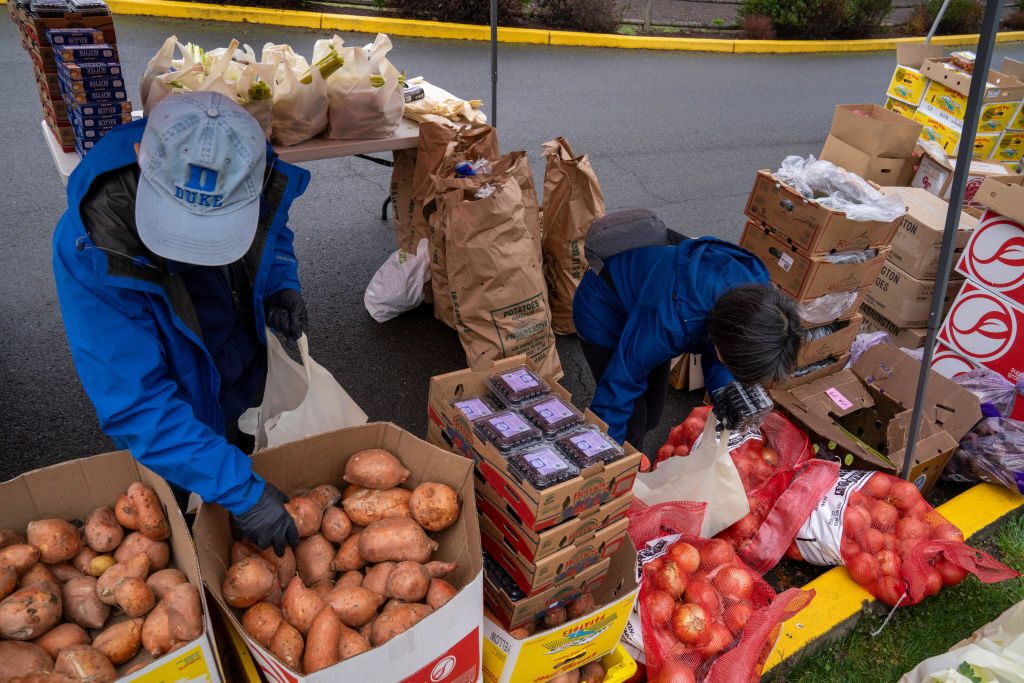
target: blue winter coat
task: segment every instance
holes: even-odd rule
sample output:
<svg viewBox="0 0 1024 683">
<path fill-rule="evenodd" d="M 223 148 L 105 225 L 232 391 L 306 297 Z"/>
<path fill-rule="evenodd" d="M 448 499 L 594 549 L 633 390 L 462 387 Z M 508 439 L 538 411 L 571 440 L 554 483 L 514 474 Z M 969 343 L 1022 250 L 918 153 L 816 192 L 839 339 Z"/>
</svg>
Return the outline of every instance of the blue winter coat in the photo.
<svg viewBox="0 0 1024 683">
<path fill-rule="evenodd" d="M 621 443 L 624 439 L 634 403 L 647 389 L 647 376 L 660 364 L 683 353 L 701 353 L 706 387 L 712 393 L 733 380 L 732 376 L 717 357 L 707 335 L 706 318 L 718 297 L 731 288 L 744 284 L 769 282 L 768 271 L 757 257 L 737 246 L 711 237 L 684 241 L 676 246 L 638 248 L 618 254 L 606 260 L 605 267 L 615 285 L 614 292 L 601 277 L 588 270 L 582 279 L 573 301 L 573 316 L 578 335 L 589 343 L 616 350 L 606 371 L 599 381 L 590 409 L 609 424 L 609 434 Z"/>
<path fill-rule="evenodd" d="M 138 162 L 134 146 L 142 140 L 144 120 L 118 127 L 106 135 L 84 159 L 70 177 L 67 190 L 68 208 L 56 227 L 53 246 L 53 268 L 68 341 L 83 386 L 95 406 L 101 428 L 121 448 L 128 448 L 137 460 L 176 485 L 237 513 L 246 511 L 258 500 L 265 484 L 252 470 L 249 457 L 224 439 L 224 418 L 219 404 L 220 376 L 203 341 L 196 314 L 181 279 L 163 267 L 163 262 L 146 249 L 126 224 L 134 221 L 134 203 L 127 209 L 122 191 L 117 202 L 103 195 L 115 196 L 114 189 L 88 194 L 98 176 L 119 177 L 115 172 Z M 263 193 L 259 227 L 252 247 L 243 259 L 251 280 L 257 334 L 265 345 L 264 298 L 284 289 L 300 290 L 292 231 L 286 226 L 290 204 L 305 191 L 310 173 L 275 159 Z M 81 211 L 91 211 L 88 231 Z M 268 169 L 273 158 L 268 144 Z"/>
</svg>

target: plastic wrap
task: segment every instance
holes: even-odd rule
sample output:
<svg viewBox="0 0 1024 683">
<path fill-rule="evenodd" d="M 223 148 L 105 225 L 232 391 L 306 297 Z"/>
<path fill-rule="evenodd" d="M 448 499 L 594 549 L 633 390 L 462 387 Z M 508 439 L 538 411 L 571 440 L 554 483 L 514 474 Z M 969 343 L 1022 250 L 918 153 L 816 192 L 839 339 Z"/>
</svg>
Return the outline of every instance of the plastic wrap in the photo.
<svg viewBox="0 0 1024 683">
<path fill-rule="evenodd" d="M 906 214 L 906 209 L 902 200 L 894 196 L 884 196 L 862 178 L 827 161 L 819 160 L 812 155 L 805 159 L 794 155 L 785 158 L 774 177 L 795 189 L 808 199 L 813 199 L 819 204 L 832 210 L 844 212 L 850 221 L 877 221 L 890 222 Z"/>
<path fill-rule="evenodd" d="M 859 294 L 858 290 L 829 294 L 806 301 L 797 303 L 800 317 L 804 324 L 811 326 L 823 324 L 835 320 L 844 314 L 855 304 Z"/>
<path fill-rule="evenodd" d="M 954 382 L 978 396 L 982 405 L 983 413 L 988 417 L 1009 417 L 1013 412 L 1018 395 L 1024 395 L 1024 374 L 1019 377 L 1015 385 L 1001 375 L 984 367 L 981 367 L 953 378 Z"/>
<path fill-rule="evenodd" d="M 818 326 L 804 329 L 803 334 L 803 338 L 805 342 L 810 342 L 822 339 L 832 334 L 840 329 L 839 323 L 834 322 Z"/>
<path fill-rule="evenodd" d="M 848 264 L 853 265 L 867 262 L 874 258 L 878 255 L 878 250 L 872 248 L 862 250 L 839 252 L 829 254 L 822 257 L 823 260 L 833 264 Z"/>
<path fill-rule="evenodd" d="M 793 377 L 798 378 L 810 374 L 830 365 L 836 361 L 832 358 L 828 358 L 797 368 L 792 374 Z"/>
<path fill-rule="evenodd" d="M 970 483 L 981 481 L 1001 485 L 1015 492 L 1024 493 L 1024 422 L 996 417 L 990 417 L 980 421 L 971 432 L 964 437 L 948 466 L 944 476 L 951 480 Z"/>
<path fill-rule="evenodd" d="M 851 345 L 849 362 L 846 367 L 851 367 L 859 358 L 863 353 L 872 347 L 882 343 L 891 343 L 892 340 L 889 334 L 883 331 L 858 334 Z"/>
</svg>

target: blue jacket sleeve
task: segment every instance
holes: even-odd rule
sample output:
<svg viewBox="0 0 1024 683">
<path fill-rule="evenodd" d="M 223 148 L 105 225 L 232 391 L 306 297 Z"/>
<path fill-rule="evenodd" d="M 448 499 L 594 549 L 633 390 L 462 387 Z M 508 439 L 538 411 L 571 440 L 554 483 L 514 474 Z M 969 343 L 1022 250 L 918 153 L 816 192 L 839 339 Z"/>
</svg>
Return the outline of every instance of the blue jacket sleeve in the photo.
<svg viewBox="0 0 1024 683">
<path fill-rule="evenodd" d="M 96 410 L 101 428 L 121 447 L 127 447 L 139 462 L 181 488 L 197 493 L 207 502 L 217 502 L 235 514 L 246 511 L 255 504 L 263 490 L 264 481 L 252 472 L 250 458 L 196 418 L 191 405 L 178 395 L 178 384 L 170 378 L 159 333 L 146 294 L 132 291 L 103 289 L 91 281 L 92 269 L 69 270 L 59 250 L 54 255 L 54 273 L 69 344 L 80 379 Z"/>
<path fill-rule="evenodd" d="M 265 295 L 268 296 L 284 289 L 292 289 L 302 292 L 298 272 L 298 264 L 293 245 L 294 233 L 285 225 L 278 231 L 272 253 L 272 262 L 269 270 Z"/>
<path fill-rule="evenodd" d="M 604 374 L 600 379 L 590 409 L 609 424 L 608 434 L 621 443 L 625 440 L 628 422 L 632 414 L 635 401 L 647 390 L 647 377 L 657 366 L 673 357 L 675 347 L 666 329 L 660 324 L 656 309 L 644 306 L 634 309 L 621 335 L 613 356 Z"/>
<path fill-rule="evenodd" d="M 709 395 L 713 396 L 719 389 L 734 381 L 734 378 L 726 367 L 718 357 L 713 345 L 709 340 L 705 345 L 701 355 L 702 373 L 703 371 L 705 386 Z"/>
</svg>

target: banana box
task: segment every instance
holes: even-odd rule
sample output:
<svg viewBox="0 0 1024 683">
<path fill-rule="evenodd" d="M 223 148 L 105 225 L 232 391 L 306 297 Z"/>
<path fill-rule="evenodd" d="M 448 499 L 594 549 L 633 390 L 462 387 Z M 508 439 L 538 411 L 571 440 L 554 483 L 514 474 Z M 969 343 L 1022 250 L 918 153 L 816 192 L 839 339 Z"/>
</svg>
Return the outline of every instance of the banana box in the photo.
<svg viewBox="0 0 1024 683">
<path fill-rule="evenodd" d="M 885 106 L 886 109 L 900 114 L 909 119 L 913 119 L 917 109 L 917 107 L 888 96 Z"/>
<path fill-rule="evenodd" d="M 973 158 L 981 160 L 986 160 L 991 158 L 997 146 L 1001 139 L 1002 133 L 990 134 L 979 134 L 975 136 Z"/>
<path fill-rule="evenodd" d="M 1024 131 L 1024 103 L 1021 104 L 1008 126 L 1008 130 L 1015 131 Z"/>
<path fill-rule="evenodd" d="M 939 83 L 930 82 L 921 106 L 928 109 L 931 116 L 962 131 L 963 127 L 963 119 L 966 112 L 966 97 Z M 1001 132 L 1010 125 L 1021 105 L 1019 101 L 985 103 L 982 108 L 977 131 L 980 134 L 989 134 Z"/>
<path fill-rule="evenodd" d="M 996 147 L 992 158 L 1002 163 L 1006 164 L 1019 162 L 1024 155 L 1024 132 L 1007 131 L 1002 134 L 1001 138 Z"/>
<path fill-rule="evenodd" d="M 907 104 L 912 107 L 917 107 L 921 102 L 927 86 L 928 78 L 922 74 L 921 68 L 924 62 L 930 59 L 941 59 L 943 55 L 943 50 L 942 46 L 929 45 L 897 44 L 896 51 L 897 64 L 887 90 L 888 97 Z"/>
<path fill-rule="evenodd" d="M 920 139 L 937 143 L 948 154 L 956 155 L 961 135 L 960 131 L 930 116 L 926 108 L 922 107 L 915 113 L 914 120 L 922 124 L 923 128 Z"/>
<path fill-rule="evenodd" d="M 961 129 L 967 106 L 968 93 L 973 76 L 953 67 L 949 60 L 930 60 L 925 61 L 920 70 L 930 79 L 921 106 L 928 104 L 944 114 L 945 122 L 956 121 Z M 978 133 L 994 133 L 1003 131 L 1012 121 L 1024 96 L 1024 84 L 1012 76 L 991 70 L 987 77 L 978 129 Z"/>
<path fill-rule="evenodd" d="M 636 573 L 636 550 L 628 539 L 613 556 L 606 579 L 592 594 L 598 608 L 588 614 L 551 629 L 540 631 L 522 640 L 514 638 L 486 612 L 483 619 L 483 683 L 540 683 L 577 668 L 614 650 L 618 644 L 633 608 L 639 589 Z"/>
</svg>

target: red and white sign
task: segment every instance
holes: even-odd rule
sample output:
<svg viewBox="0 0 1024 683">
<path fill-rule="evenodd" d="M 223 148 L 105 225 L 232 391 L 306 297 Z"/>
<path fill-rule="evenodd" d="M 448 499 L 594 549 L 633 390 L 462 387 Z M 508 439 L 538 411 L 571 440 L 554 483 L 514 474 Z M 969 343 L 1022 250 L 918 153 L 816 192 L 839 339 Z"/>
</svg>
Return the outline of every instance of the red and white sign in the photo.
<svg viewBox="0 0 1024 683">
<path fill-rule="evenodd" d="M 931 369 L 943 376 L 951 379 L 972 370 L 976 367 L 972 362 L 938 342 L 935 349 L 931 365 Z"/>
<path fill-rule="evenodd" d="M 1024 306 L 1024 225 L 988 209 L 970 239 L 955 269 L 983 287 Z"/>
<path fill-rule="evenodd" d="M 950 349 L 976 364 L 984 366 L 1002 375 L 1012 382 L 1016 382 L 1024 365 L 1024 309 L 968 280 L 953 303 L 940 331 L 939 338 Z"/>
</svg>

